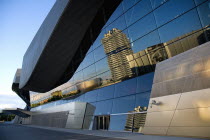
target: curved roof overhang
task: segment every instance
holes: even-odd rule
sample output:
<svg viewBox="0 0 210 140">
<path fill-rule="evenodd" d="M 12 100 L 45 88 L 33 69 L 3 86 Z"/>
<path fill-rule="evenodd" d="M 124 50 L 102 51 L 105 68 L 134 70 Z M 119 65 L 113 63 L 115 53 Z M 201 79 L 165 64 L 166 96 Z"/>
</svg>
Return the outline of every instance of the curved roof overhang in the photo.
<svg viewBox="0 0 210 140">
<path fill-rule="evenodd" d="M 72 76 L 77 68 L 84 58 L 85 55 L 91 45 L 97 37 L 100 31 L 105 24 L 107 20 L 111 15 L 118 5 L 120 4 L 121 0 L 57 0 L 55 4 L 51 10 L 43 23 L 34 38 L 24 56 L 21 75 L 19 87 L 21 89 L 33 91 L 38 92 L 46 92 L 68 81 Z"/>
<path fill-rule="evenodd" d="M 29 91 L 28 90 L 20 89 L 19 90 L 19 85 L 20 79 L 21 69 L 17 69 L 14 79 L 12 85 L 12 90 L 26 103 L 29 107 L 30 105 L 30 98 Z"/>
</svg>

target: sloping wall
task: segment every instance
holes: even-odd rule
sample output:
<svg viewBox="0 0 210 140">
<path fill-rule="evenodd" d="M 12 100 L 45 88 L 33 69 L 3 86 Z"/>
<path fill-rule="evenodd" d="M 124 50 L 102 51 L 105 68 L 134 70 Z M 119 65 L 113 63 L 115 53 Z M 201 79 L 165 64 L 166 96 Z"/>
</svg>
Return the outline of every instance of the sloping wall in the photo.
<svg viewBox="0 0 210 140">
<path fill-rule="evenodd" d="M 206 137 L 210 138 L 210 43 L 208 42 L 188 51 L 169 59 L 157 64 L 153 84 L 149 107 L 144 130 L 143 131 L 144 134 L 172 135 L 181 136 Z M 152 104 L 153 100 L 155 100 L 157 104 Z"/>
</svg>

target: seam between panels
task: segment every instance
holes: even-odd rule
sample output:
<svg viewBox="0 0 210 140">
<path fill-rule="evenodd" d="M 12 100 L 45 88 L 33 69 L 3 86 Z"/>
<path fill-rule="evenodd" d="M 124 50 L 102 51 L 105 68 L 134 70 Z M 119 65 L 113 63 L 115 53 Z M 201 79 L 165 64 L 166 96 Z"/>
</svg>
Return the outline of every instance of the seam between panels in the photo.
<svg viewBox="0 0 210 140">
<path fill-rule="evenodd" d="M 166 132 L 166 135 L 168 135 L 168 132 L 172 122 L 174 118 L 175 113 L 177 109 L 177 107 L 180 101 L 182 94 L 182 92 L 178 100 L 177 104 L 175 108 L 170 122 Z"/>
</svg>

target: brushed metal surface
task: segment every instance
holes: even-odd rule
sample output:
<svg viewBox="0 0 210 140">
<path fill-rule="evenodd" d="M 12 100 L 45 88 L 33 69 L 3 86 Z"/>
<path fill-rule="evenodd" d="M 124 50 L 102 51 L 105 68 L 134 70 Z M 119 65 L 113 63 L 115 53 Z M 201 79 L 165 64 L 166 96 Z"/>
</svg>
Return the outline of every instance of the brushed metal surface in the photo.
<svg viewBox="0 0 210 140">
<path fill-rule="evenodd" d="M 162 111 L 160 112 L 153 112 L 147 113 L 146 119 L 145 126 L 158 127 L 156 126 L 160 127 L 164 127 L 169 126 L 170 123 L 174 113 L 174 111 Z"/>
<path fill-rule="evenodd" d="M 169 127 L 167 134 L 167 135 L 180 136 L 196 137 L 203 138 L 210 138 L 210 127 Z"/>
</svg>

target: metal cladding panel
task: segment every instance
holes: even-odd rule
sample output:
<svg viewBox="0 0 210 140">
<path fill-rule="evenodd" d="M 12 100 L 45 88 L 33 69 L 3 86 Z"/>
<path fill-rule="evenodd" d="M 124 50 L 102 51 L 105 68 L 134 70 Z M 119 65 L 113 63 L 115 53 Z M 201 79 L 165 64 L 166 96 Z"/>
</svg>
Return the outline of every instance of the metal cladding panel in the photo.
<svg viewBox="0 0 210 140">
<path fill-rule="evenodd" d="M 83 59 L 92 42 L 95 40 L 101 29 L 105 23 L 104 19 L 105 17 L 109 18 L 111 14 L 116 8 L 121 1 L 121 0 L 79 0 L 70 0 L 72 1 L 64 0 L 58 0 L 50 12 L 37 33 L 25 55 L 23 60 L 22 71 L 20 81 L 20 88 L 32 91 L 41 92 L 46 92 L 66 82 L 70 79 L 74 72 L 75 68 L 77 68 L 79 64 Z M 74 65 L 74 69 L 72 69 L 71 65 Z M 82 56 L 81 53 L 81 49 L 82 51 Z"/>
</svg>

